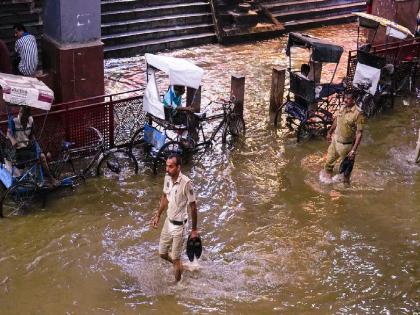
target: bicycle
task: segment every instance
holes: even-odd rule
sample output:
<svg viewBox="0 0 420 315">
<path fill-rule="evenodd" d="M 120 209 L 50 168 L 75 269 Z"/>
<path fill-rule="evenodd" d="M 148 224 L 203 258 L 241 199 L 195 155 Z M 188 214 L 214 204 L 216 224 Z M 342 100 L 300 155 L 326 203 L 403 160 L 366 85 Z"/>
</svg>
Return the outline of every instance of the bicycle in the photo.
<svg viewBox="0 0 420 315">
<path fill-rule="evenodd" d="M 0 174 L 3 185 L 3 189 L 7 188 L 0 199 L 0 217 L 9 217 L 20 213 L 34 205 L 38 198 L 42 200 L 42 207 L 45 207 L 47 197 L 48 193 L 60 188 L 73 187 L 84 181 L 94 168 L 97 176 L 102 175 L 108 178 L 116 177 L 121 180 L 121 176 L 129 175 L 138 173 L 138 165 L 134 156 L 127 150 L 120 148 L 107 149 L 102 134 L 94 127 L 88 128 L 96 133 L 98 139 L 96 145 L 73 149 L 71 148 L 75 143 L 65 141 L 62 146 L 58 159 L 50 163 L 49 166 L 51 173 L 58 181 L 58 186 L 53 186 L 46 184 L 43 170 L 39 156 L 32 160 L 21 162 L 25 169 L 22 174 L 17 177 L 13 177 L 15 165 L 12 166 L 12 172 L 6 170 L 4 166 L 0 166 Z M 76 170 L 74 160 L 83 157 L 83 152 L 91 152 L 96 151 L 95 155 L 91 159 L 87 166 L 80 170 Z"/>
<path fill-rule="evenodd" d="M 176 125 L 148 114 L 149 122 L 146 128 L 154 128 L 153 132 L 161 134 L 163 139 L 161 145 L 154 143 L 146 136 L 144 127 L 137 130 L 130 140 L 129 149 L 135 156 L 141 156 L 148 155 L 153 158 L 153 173 L 156 174 L 160 165 L 165 162 L 168 156 L 174 153 L 179 155 L 185 159 L 189 155 L 198 151 L 203 147 L 206 149 L 212 145 L 215 140 L 217 134 L 222 130 L 222 143 L 226 143 L 228 137 L 237 138 L 245 134 L 245 122 L 240 114 L 235 111 L 235 99 L 209 102 L 210 106 L 212 103 L 221 105 L 222 112 L 207 117 L 206 113 L 196 113 L 185 111 L 186 125 Z M 207 139 L 203 124 L 213 122 L 211 121 L 222 119 Z"/>
</svg>

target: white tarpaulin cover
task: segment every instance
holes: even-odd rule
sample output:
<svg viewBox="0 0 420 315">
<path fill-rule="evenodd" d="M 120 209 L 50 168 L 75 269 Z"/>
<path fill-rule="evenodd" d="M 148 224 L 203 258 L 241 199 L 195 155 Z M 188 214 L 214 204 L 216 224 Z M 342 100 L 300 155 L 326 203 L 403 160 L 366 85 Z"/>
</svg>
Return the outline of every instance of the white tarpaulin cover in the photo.
<svg viewBox="0 0 420 315">
<path fill-rule="evenodd" d="M 201 83 L 202 77 L 204 73 L 203 69 L 184 59 L 177 58 L 164 56 L 161 56 L 145 53 L 146 63 L 168 74 L 170 83 L 170 85 L 178 85 L 190 87 L 196 89 L 198 89 Z"/>
<path fill-rule="evenodd" d="M 154 71 L 149 71 L 149 80 L 145 89 L 143 99 L 143 110 L 161 119 L 165 119 L 164 107 L 159 95 L 156 83 L 155 75 Z"/>
<path fill-rule="evenodd" d="M 353 86 L 357 86 L 358 82 L 359 83 L 371 82 L 371 86 L 369 90 L 369 94 L 374 95 L 376 92 L 378 83 L 380 78 L 381 70 L 361 63 L 359 62 L 356 67 L 355 74 L 353 81 Z"/>
<path fill-rule="evenodd" d="M 408 35 L 392 27 L 388 26 L 386 28 L 386 35 L 390 36 L 394 38 L 400 39 L 404 39 L 407 38 Z"/>
<path fill-rule="evenodd" d="M 7 102 L 16 105 L 28 106 L 44 110 L 50 110 L 52 104 L 54 99 L 54 92 L 42 82 L 35 78 L 0 73 L 0 85 L 3 90 L 3 99 Z"/>
</svg>

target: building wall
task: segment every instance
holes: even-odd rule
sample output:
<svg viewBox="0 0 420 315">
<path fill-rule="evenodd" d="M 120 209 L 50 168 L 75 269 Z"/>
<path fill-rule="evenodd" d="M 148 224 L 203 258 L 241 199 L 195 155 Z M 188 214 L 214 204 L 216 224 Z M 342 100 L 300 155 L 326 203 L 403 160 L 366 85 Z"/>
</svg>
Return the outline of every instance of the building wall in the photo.
<svg viewBox="0 0 420 315">
<path fill-rule="evenodd" d="M 420 9 L 420 0 L 373 0 L 372 7 L 372 14 L 383 17 L 409 28 L 414 35 L 416 28 L 416 21 L 417 15 Z M 376 36 L 375 43 L 382 43 L 385 38 L 385 31 L 382 27 Z"/>
</svg>

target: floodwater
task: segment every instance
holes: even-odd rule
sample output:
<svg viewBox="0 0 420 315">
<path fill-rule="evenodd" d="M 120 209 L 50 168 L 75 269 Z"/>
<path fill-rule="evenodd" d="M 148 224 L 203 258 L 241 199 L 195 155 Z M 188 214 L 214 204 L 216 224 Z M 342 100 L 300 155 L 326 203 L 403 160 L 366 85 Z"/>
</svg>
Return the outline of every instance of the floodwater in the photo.
<svg viewBox="0 0 420 315">
<path fill-rule="evenodd" d="M 228 97 L 231 73 L 246 74 L 245 118 L 247 126 L 246 141 L 241 145 L 214 146 L 213 150 L 182 169 L 193 181 L 198 196 L 199 226 L 205 249 L 200 261 L 189 265 L 180 283 L 174 285 L 171 266 L 160 260 L 157 254 L 159 231 L 149 228 L 149 222 L 157 208 L 163 182 L 163 174 L 154 177 L 146 167 L 138 175 L 124 182 L 93 178 L 74 191 L 64 192 L 50 199 L 47 208 L 22 216 L 0 221 L 0 314 L 318 314 L 413 314 L 420 309 L 420 167 L 412 163 L 420 121 L 420 105 L 401 106 L 368 122 L 356 164 L 351 187 L 320 184 L 317 178 L 328 143 L 320 140 L 297 144 L 293 138 L 273 128 L 268 112 L 271 68 L 287 66 L 284 52 L 286 38 L 228 47 L 210 45 L 171 52 L 167 55 L 188 58 L 206 70 L 203 86 L 203 104 L 216 97 Z M 107 92 L 116 92 L 144 83 L 144 63 L 142 58 L 107 61 Z M 349 25 L 314 29 L 310 33 L 344 45 L 347 51 L 355 47 L 356 25 Z M 344 54 L 338 77 L 344 75 L 346 58 Z M 303 61 L 306 55 L 298 51 L 296 64 Z"/>
</svg>

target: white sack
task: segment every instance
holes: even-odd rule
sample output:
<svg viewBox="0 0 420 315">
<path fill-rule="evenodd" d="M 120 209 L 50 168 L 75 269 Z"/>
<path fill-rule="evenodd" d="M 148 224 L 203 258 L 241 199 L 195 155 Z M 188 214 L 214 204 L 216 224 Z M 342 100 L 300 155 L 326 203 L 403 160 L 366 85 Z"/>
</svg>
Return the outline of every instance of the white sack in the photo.
<svg viewBox="0 0 420 315">
<path fill-rule="evenodd" d="M 8 74 L 0 73 L 0 85 L 3 90 L 3 97 L 4 101 L 15 105 L 28 106 L 44 110 L 50 110 L 52 104 L 54 99 L 54 92 L 42 82 L 35 78 Z"/>
<path fill-rule="evenodd" d="M 155 74 L 153 71 L 149 71 L 149 80 L 145 89 L 143 99 L 143 110 L 161 119 L 165 119 L 164 106 L 160 98 L 156 84 Z"/>
<path fill-rule="evenodd" d="M 357 84 L 367 82 L 367 81 L 371 83 L 371 87 L 368 91 L 369 94 L 374 95 L 376 92 L 378 83 L 380 78 L 381 70 L 364 64 L 358 63 L 357 64 L 355 74 L 353 81 L 353 86 L 357 87 Z"/>
</svg>

